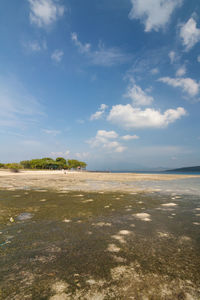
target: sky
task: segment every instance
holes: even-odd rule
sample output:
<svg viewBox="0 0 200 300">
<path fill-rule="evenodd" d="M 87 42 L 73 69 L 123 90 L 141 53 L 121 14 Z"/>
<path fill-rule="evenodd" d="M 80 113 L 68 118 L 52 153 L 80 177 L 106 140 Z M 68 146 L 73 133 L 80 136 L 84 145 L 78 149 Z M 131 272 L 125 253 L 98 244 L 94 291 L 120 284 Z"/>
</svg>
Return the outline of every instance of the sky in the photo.
<svg viewBox="0 0 200 300">
<path fill-rule="evenodd" d="M 89 170 L 141 170 L 157 168 L 173 168 L 200 165 L 200 1 L 192 0 L 38 0 L 23 0 L 13 1 L 1 0 L 0 5 L 0 162 L 17 162 L 28 159 L 47 157 L 58 157 L 73 158 L 87 162 Z"/>
</svg>

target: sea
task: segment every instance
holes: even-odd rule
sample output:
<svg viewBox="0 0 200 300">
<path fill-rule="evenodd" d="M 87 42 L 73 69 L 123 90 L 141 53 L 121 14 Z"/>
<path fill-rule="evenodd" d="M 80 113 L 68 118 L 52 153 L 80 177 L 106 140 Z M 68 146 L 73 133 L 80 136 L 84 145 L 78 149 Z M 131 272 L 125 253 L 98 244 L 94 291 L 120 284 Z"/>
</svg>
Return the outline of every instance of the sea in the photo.
<svg viewBox="0 0 200 300">
<path fill-rule="evenodd" d="M 200 176 L 199 177 L 187 178 L 172 180 L 160 180 L 162 181 L 154 180 L 149 181 L 143 180 L 139 181 L 135 184 L 142 190 L 151 189 L 157 190 L 160 193 L 169 194 L 173 193 L 185 195 L 195 195 L 200 196 Z M 200 173 L 200 172 L 172 172 L 168 171 L 164 172 L 142 171 L 113 171 L 110 173 L 125 173 L 146 174 L 153 174 L 157 175 L 161 174 L 166 175 L 166 174 L 171 175 L 200 175 Z M 131 182 L 127 182 L 127 185 L 132 184 Z"/>
</svg>

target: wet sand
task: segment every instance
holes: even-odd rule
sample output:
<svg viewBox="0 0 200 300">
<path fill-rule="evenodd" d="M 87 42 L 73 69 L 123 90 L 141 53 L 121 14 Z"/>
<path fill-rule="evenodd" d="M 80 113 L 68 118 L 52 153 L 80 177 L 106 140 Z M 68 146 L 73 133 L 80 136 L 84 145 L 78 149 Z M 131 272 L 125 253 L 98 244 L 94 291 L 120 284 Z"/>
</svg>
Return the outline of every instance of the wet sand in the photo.
<svg viewBox="0 0 200 300">
<path fill-rule="evenodd" d="M 29 299 L 38 300 L 46 299 L 53 300 L 119 300 L 150 300 L 200 300 L 200 197 L 196 195 L 187 195 L 175 193 L 163 194 L 157 191 L 142 191 L 134 187 L 141 178 L 152 181 L 152 175 L 125 174 L 73 173 L 67 174 L 33 173 L 25 173 L 6 175 L 2 173 L 0 180 L 0 299 L 13 300 Z M 153 175 L 154 180 L 157 176 L 165 180 L 176 180 L 180 175 Z M 119 178 L 123 177 L 122 186 Z M 127 186 L 128 178 L 131 184 Z"/>
<path fill-rule="evenodd" d="M 16 189 L 30 188 L 41 189 L 68 190 L 93 191 L 97 191 L 101 190 L 106 191 L 125 191 L 140 190 L 136 183 L 143 181 L 156 181 L 158 182 L 163 181 L 183 179 L 196 178 L 200 178 L 200 175 L 192 175 L 150 174 L 126 173 L 106 173 L 84 172 L 68 172 L 65 174 L 61 171 L 22 171 L 18 173 L 13 173 L 9 171 L 0 171 L 0 189 Z"/>
</svg>

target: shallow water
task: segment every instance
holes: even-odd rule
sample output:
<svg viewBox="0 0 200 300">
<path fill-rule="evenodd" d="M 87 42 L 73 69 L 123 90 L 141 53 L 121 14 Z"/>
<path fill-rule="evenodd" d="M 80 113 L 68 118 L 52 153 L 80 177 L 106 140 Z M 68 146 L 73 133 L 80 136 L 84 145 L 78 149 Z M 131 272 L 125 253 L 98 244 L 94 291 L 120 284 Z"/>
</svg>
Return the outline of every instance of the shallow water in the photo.
<svg viewBox="0 0 200 300">
<path fill-rule="evenodd" d="M 25 213 L 21 213 L 17 216 L 17 220 L 22 221 L 26 220 L 31 219 L 33 215 L 31 213 L 23 212 Z"/>
<path fill-rule="evenodd" d="M 170 180 L 160 181 L 141 181 L 137 183 L 137 186 L 141 188 L 142 190 L 147 189 L 158 189 L 160 193 L 161 192 L 167 194 L 174 193 L 186 195 L 195 195 L 200 196 L 200 178 L 187 178 L 183 179 Z"/>
<path fill-rule="evenodd" d="M 157 192 L 149 194 L 142 193 L 94 193 L 19 190 L 15 191 L 0 191 L 0 299 L 49 299 L 53 300 L 72 299 L 151 299 L 155 300 L 162 299 L 200 299 L 200 198 L 197 194 L 189 195 L 175 195 Z"/>
<path fill-rule="evenodd" d="M 123 182 L 122 185 L 122 191 L 126 186 L 125 190 L 127 190 L 127 191 L 131 189 L 139 191 L 153 191 L 151 190 L 158 191 L 164 194 L 170 194 L 171 193 L 187 195 L 195 195 L 200 196 L 200 177 L 196 177 L 192 178 L 187 178 L 171 180 L 147 180 L 131 181 Z M 89 186 L 91 190 L 94 190 L 99 191 L 103 189 L 107 189 L 109 190 L 116 189 L 120 189 L 121 183 L 117 181 L 113 180 L 114 181 L 108 180 L 110 181 L 104 180 L 106 181 L 100 180 L 102 181 L 93 180 L 89 179 L 91 180 L 86 180 L 86 182 Z"/>
</svg>

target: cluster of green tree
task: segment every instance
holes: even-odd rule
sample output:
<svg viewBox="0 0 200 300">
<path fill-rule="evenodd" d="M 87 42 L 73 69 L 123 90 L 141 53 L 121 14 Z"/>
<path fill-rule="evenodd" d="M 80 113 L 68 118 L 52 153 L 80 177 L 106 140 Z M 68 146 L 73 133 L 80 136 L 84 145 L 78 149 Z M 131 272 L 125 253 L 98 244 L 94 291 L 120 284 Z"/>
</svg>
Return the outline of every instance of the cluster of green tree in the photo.
<svg viewBox="0 0 200 300">
<path fill-rule="evenodd" d="M 21 169 L 24 167 L 19 163 L 6 163 L 4 164 L 0 163 L 0 168 L 11 169 Z"/>
<path fill-rule="evenodd" d="M 55 160 L 47 157 L 47 158 L 38 159 L 26 160 L 22 161 L 19 163 L 14 163 L 0 164 L 0 168 L 19 169 L 23 169 L 21 168 L 28 169 L 76 169 L 78 168 L 85 169 L 87 165 L 85 162 L 80 161 L 73 159 L 71 159 L 67 160 L 61 157 L 56 158 Z"/>
</svg>

